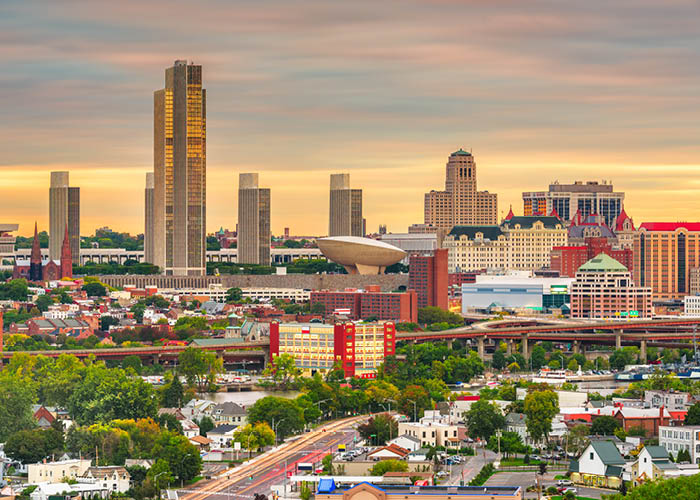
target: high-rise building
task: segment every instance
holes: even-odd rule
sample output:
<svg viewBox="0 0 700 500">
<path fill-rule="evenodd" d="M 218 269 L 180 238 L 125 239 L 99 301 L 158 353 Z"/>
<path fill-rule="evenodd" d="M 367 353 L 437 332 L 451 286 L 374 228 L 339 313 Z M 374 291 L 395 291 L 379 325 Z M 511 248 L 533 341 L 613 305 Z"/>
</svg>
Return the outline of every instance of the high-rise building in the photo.
<svg viewBox="0 0 700 500">
<path fill-rule="evenodd" d="M 424 209 L 424 221 L 426 225 L 449 230 L 456 225 L 468 225 L 497 224 L 497 194 L 486 191 L 477 191 L 477 179 L 476 164 L 472 154 L 461 149 L 451 154 L 446 165 L 445 191 L 431 191 L 425 194 Z"/>
<path fill-rule="evenodd" d="M 554 210 L 563 221 L 571 221 L 576 217 L 581 220 L 592 214 L 601 215 L 607 227 L 613 227 L 622 210 L 624 199 L 624 192 L 614 192 L 612 183 L 604 181 L 600 183 L 596 181 L 577 181 L 572 184 L 560 184 L 556 182 L 550 184 L 548 191 L 540 192 L 522 192 L 525 216 L 552 214 Z"/>
<path fill-rule="evenodd" d="M 270 188 L 258 188 L 258 173 L 242 173 L 239 177 L 238 210 L 238 234 L 237 238 L 238 258 L 238 263 L 270 265 L 270 248 L 271 242 L 270 219 Z"/>
<path fill-rule="evenodd" d="M 144 250 L 144 256 L 145 262 L 152 263 L 154 262 L 154 176 L 153 172 L 148 172 L 146 175 L 145 198 Z"/>
<path fill-rule="evenodd" d="M 176 60 L 173 67 L 165 69 L 165 88 L 154 92 L 154 178 L 153 197 L 154 213 L 153 261 L 166 275 L 205 275 L 206 240 L 206 90 L 202 88 L 202 67 L 182 60 Z"/>
<path fill-rule="evenodd" d="M 638 286 L 651 287 L 654 299 L 681 299 L 690 292 L 690 277 L 691 269 L 700 266 L 700 223 L 673 223 L 657 222 L 641 224 L 635 236 L 634 245 L 634 281 Z"/>
<path fill-rule="evenodd" d="M 70 240 L 71 252 L 74 264 L 79 264 L 80 236 L 80 187 L 69 187 L 69 172 L 63 171 L 59 172 L 51 172 L 51 181 L 49 193 L 49 208 L 50 212 L 49 255 L 49 260 L 60 260 L 63 243 L 63 237 L 67 226 Z"/>
<path fill-rule="evenodd" d="M 362 189 L 350 189 L 350 174 L 331 174 L 330 179 L 330 200 L 329 223 L 329 236 L 356 236 L 361 237 L 365 235 L 362 208 Z"/>
<path fill-rule="evenodd" d="M 409 283 L 408 288 L 417 292 L 417 304 L 418 308 L 433 306 L 446 310 L 448 307 L 448 253 L 447 249 L 437 249 L 430 255 L 411 255 L 409 266 Z"/>
</svg>

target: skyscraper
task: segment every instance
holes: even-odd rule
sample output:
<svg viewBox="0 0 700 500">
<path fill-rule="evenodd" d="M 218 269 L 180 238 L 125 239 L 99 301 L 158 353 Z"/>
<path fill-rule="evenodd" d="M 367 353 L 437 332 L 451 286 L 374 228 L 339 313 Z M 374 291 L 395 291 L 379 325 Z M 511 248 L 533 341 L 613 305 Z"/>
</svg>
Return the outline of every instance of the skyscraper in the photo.
<svg viewBox="0 0 700 500">
<path fill-rule="evenodd" d="M 154 175 L 151 171 L 146 174 L 145 201 L 145 214 L 144 237 L 144 257 L 146 262 L 150 263 L 154 263 L 154 213 L 153 211 L 154 207 L 153 203 L 154 191 Z"/>
<path fill-rule="evenodd" d="M 80 187 L 69 187 L 69 172 L 63 171 L 59 172 L 51 172 L 51 180 L 49 196 L 50 223 L 49 244 L 49 260 L 60 260 L 65 230 L 68 228 L 72 259 L 74 264 L 79 264 L 80 240 Z"/>
<path fill-rule="evenodd" d="M 476 164 L 471 153 L 460 149 L 450 155 L 446 167 L 445 191 L 431 191 L 425 194 L 424 207 L 424 224 L 439 228 L 451 229 L 454 225 L 480 225 L 497 224 L 497 194 L 486 191 L 477 191 L 477 179 Z"/>
<path fill-rule="evenodd" d="M 173 67 L 165 70 L 165 88 L 154 92 L 154 185 L 153 192 L 154 262 L 166 275 L 205 275 L 206 245 L 206 91 L 202 87 L 202 69 L 200 65 L 189 64 L 182 60 L 176 60 Z"/>
<path fill-rule="evenodd" d="M 362 210 L 362 189 L 350 189 L 350 178 L 349 174 L 331 174 L 330 179 L 330 201 L 329 224 L 329 236 L 356 236 L 360 237 L 364 236 L 364 226 Z"/>
<path fill-rule="evenodd" d="M 270 188 L 258 188 L 258 173 L 241 173 L 239 177 L 238 210 L 238 263 L 251 264 L 270 265 L 270 245 L 271 241 L 270 222 Z"/>
</svg>

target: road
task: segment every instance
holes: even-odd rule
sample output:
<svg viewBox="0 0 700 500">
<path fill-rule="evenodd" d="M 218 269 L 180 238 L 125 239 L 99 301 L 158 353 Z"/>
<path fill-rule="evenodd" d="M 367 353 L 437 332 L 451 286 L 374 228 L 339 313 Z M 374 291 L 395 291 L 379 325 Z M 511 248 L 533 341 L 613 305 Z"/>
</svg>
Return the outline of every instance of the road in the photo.
<svg viewBox="0 0 700 500">
<path fill-rule="evenodd" d="M 458 465 L 453 465 L 451 468 L 452 473 L 446 481 L 442 480 L 440 484 L 459 485 L 462 480 L 466 486 L 481 470 L 487 463 L 495 461 L 497 456 L 494 452 L 480 448 L 476 448 L 476 455 L 467 458 L 467 460 Z M 443 469 L 449 472 L 450 466 L 443 466 Z"/>
<path fill-rule="evenodd" d="M 490 477 L 485 484 L 487 486 L 521 486 L 524 493 L 528 486 L 534 485 L 536 480 L 535 472 L 499 472 Z M 578 490 L 578 496 L 596 499 L 600 499 L 602 494 L 608 494 L 615 493 L 614 491 L 595 488 L 582 487 L 578 485 L 573 486 Z M 552 486 L 556 486 L 555 473 L 546 473 L 541 481 L 543 495 L 547 487 Z M 524 498 L 537 498 L 537 492 L 528 492 L 524 494 Z"/>
<path fill-rule="evenodd" d="M 193 489 L 177 490 L 177 500 L 229 500 L 252 499 L 256 493 L 270 495 L 272 486 L 283 483 L 286 474 L 295 473 L 297 463 L 318 463 L 327 453 L 337 450 L 338 443 L 350 444 L 356 435 L 354 426 L 368 417 L 362 416 L 345 419 L 327 424 L 318 429 L 300 436 L 297 440 L 281 446 L 255 458 L 249 462 L 228 471 L 224 477 L 207 481 L 198 482 Z M 175 498 L 174 491 L 169 491 L 169 498 Z"/>
</svg>

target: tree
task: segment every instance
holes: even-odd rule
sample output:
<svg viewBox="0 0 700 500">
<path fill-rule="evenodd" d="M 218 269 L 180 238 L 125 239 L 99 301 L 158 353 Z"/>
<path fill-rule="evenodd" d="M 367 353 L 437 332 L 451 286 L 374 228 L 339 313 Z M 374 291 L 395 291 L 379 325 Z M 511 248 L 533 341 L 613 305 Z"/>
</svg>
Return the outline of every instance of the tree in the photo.
<svg viewBox="0 0 700 500">
<path fill-rule="evenodd" d="M 143 367 L 140 357 L 134 355 L 130 355 L 124 357 L 121 364 L 123 369 L 127 370 L 132 368 L 136 374 L 141 374 Z"/>
<path fill-rule="evenodd" d="M 281 355 L 275 355 L 271 364 L 264 370 L 263 375 L 272 377 L 272 378 L 276 386 L 282 390 L 288 390 L 292 382 L 297 380 L 301 376 L 301 371 L 296 365 L 295 358 L 289 354 L 285 353 Z"/>
<path fill-rule="evenodd" d="M 39 296 L 35 302 L 36 307 L 42 312 L 48 311 L 50 305 L 53 305 L 54 302 L 51 296 L 45 294 Z"/>
<path fill-rule="evenodd" d="M 492 359 L 492 365 L 495 369 L 499 370 L 503 369 L 506 365 L 506 359 L 503 352 L 499 347 L 494 353 Z"/>
<path fill-rule="evenodd" d="M 227 303 L 239 303 L 243 300 L 242 290 L 237 287 L 227 289 L 226 300 Z"/>
<path fill-rule="evenodd" d="M 198 449 L 190 443 L 189 439 L 182 435 L 168 431 L 163 431 L 156 440 L 152 453 L 152 456 L 158 457 L 165 460 L 174 476 L 183 481 L 189 481 L 198 475 L 201 470 L 202 462 Z"/>
<path fill-rule="evenodd" d="M 275 434 L 269 425 L 265 422 L 259 422 L 255 424 L 248 424 L 242 427 L 238 427 L 234 433 L 233 440 L 235 442 L 239 442 L 243 448 L 248 450 L 250 452 L 254 450 L 259 450 L 267 446 L 273 445 L 275 441 Z"/>
<path fill-rule="evenodd" d="M 444 322 L 445 323 L 463 326 L 465 320 L 458 314 L 446 311 L 438 307 L 432 306 L 422 308 L 418 308 L 418 322 L 422 324 L 431 324 Z"/>
<path fill-rule="evenodd" d="M 407 462 L 400 460 L 390 459 L 388 460 L 382 460 L 378 462 L 370 469 L 369 474 L 372 476 L 383 476 L 389 472 L 404 472 L 408 471 L 408 466 Z"/>
<path fill-rule="evenodd" d="M 533 441 L 537 442 L 543 439 L 548 440 L 548 436 L 552 428 L 552 418 L 559 412 L 558 397 L 556 393 L 550 390 L 540 390 L 529 393 L 524 400 L 524 412 L 527 417 L 526 425 L 528 433 Z"/>
<path fill-rule="evenodd" d="M 184 389 L 179 377 L 176 373 L 169 383 L 164 386 L 161 391 L 161 406 L 168 408 L 181 408 L 186 402 L 184 394 Z"/>
<path fill-rule="evenodd" d="M 42 430 L 36 429 L 30 430 L 21 430 L 11 435 L 7 440 L 4 447 L 5 453 L 12 458 L 25 464 L 36 463 L 52 455 L 63 451 L 64 441 L 62 432 L 55 429 Z"/>
<path fill-rule="evenodd" d="M 537 370 L 541 368 L 541 367 L 545 365 L 546 355 L 546 351 L 542 345 L 537 344 L 533 347 L 531 355 L 531 362 L 533 370 Z"/>
<path fill-rule="evenodd" d="M 110 326 L 114 326 L 119 325 L 119 321 L 118 319 L 114 317 L 109 315 L 104 315 L 106 316 L 101 316 L 100 321 L 100 330 L 107 332 L 109 331 Z"/>
<path fill-rule="evenodd" d="M 170 467 L 170 463 L 165 459 L 159 458 L 148 471 L 147 477 L 155 486 L 158 491 L 158 495 L 160 498 L 160 490 L 172 482 L 174 478 Z"/>
<path fill-rule="evenodd" d="M 568 361 L 567 368 L 570 371 L 576 371 L 579 369 L 579 365 L 577 361 L 578 360 L 572 359 Z"/>
<path fill-rule="evenodd" d="M 506 431 L 502 433 L 500 440 L 500 449 L 507 459 L 510 454 L 526 452 L 527 448 L 522 441 L 521 436 L 516 432 Z M 488 441 L 487 448 L 493 451 L 497 451 L 499 446 L 499 437 L 493 434 Z"/>
<path fill-rule="evenodd" d="M 200 392 L 206 392 L 214 381 L 217 374 L 223 372 L 223 360 L 217 357 L 215 353 L 192 347 L 189 347 L 181 352 L 178 358 L 179 371 L 185 376 L 189 385 L 195 387 Z"/>
<path fill-rule="evenodd" d="M 97 297 L 101 297 L 105 296 L 107 292 L 105 286 L 101 283 L 96 281 L 94 282 L 87 283 L 83 285 L 82 290 L 86 292 L 88 296 Z"/>
<path fill-rule="evenodd" d="M 398 409 L 403 415 L 408 415 L 415 420 L 421 416 L 424 410 L 430 408 L 430 398 L 428 393 L 423 387 L 416 385 L 409 385 L 401 392 L 397 398 Z"/>
<path fill-rule="evenodd" d="M 689 407 L 684 421 L 684 425 L 688 426 L 695 425 L 700 425 L 700 403 L 695 403 Z"/>
<path fill-rule="evenodd" d="M 200 435 L 206 437 L 206 434 L 213 429 L 215 425 L 211 418 L 207 416 L 203 416 L 200 420 L 198 424 L 200 431 Z"/>
<path fill-rule="evenodd" d="M 261 422 L 267 423 L 276 433 L 280 440 L 296 431 L 302 430 L 304 425 L 304 419 L 300 408 L 295 402 L 288 399 L 274 396 L 268 396 L 258 400 L 254 404 L 249 407 L 248 412 L 247 419 L 249 423 L 254 424 Z"/>
<path fill-rule="evenodd" d="M 383 413 L 372 417 L 365 423 L 357 426 L 357 429 L 361 437 L 373 445 L 385 445 L 387 441 L 398 436 L 398 423 L 389 413 Z"/>
<path fill-rule="evenodd" d="M 21 430 L 33 428 L 35 424 L 31 407 L 36 398 L 35 385 L 29 380 L 19 375 L 12 375 L 7 372 L 7 368 L 4 372 L 0 372 L 0 442 L 4 442 L 11 435 Z"/>
<path fill-rule="evenodd" d="M 576 455 L 581 453 L 589 443 L 589 437 L 588 439 L 589 430 L 588 426 L 584 424 L 579 424 L 570 429 L 567 434 L 567 446 L 570 451 Z"/>
<path fill-rule="evenodd" d="M 183 430 L 182 425 L 175 415 L 165 412 L 158 415 L 155 420 L 162 429 L 166 429 L 179 434 L 183 434 Z"/>
<path fill-rule="evenodd" d="M 603 435 L 610 436 L 614 435 L 615 430 L 620 427 L 620 423 L 614 417 L 610 416 L 602 415 L 604 416 L 598 416 L 593 419 L 592 424 L 590 430 L 591 434 L 596 435 Z"/>
<path fill-rule="evenodd" d="M 495 431 L 504 427 L 505 423 L 505 419 L 500 410 L 496 405 L 481 399 L 472 404 L 470 410 L 465 413 L 465 420 L 467 424 L 470 437 L 486 440 L 491 436 L 495 434 Z"/>
</svg>

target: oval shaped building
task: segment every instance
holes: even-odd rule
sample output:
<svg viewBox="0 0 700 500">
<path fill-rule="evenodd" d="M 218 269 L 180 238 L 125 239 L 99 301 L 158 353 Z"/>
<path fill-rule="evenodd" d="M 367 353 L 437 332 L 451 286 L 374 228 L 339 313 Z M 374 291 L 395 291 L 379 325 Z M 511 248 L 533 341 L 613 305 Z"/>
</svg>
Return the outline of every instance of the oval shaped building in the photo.
<svg viewBox="0 0 700 500">
<path fill-rule="evenodd" d="M 406 257 L 406 251 L 383 242 L 369 238 L 350 236 L 323 237 L 317 240 L 319 248 L 326 258 L 344 267 L 349 274 L 360 274 L 367 275 L 383 273 L 386 268 L 400 261 Z"/>
</svg>

